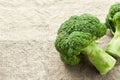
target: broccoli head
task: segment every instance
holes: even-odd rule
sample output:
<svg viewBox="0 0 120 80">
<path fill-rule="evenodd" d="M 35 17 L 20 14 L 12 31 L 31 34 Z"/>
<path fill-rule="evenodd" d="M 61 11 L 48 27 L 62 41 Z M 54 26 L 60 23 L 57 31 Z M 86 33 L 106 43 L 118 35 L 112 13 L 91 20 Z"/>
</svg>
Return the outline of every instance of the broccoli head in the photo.
<svg viewBox="0 0 120 80">
<path fill-rule="evenodd" d="M 111 70 L 114 65 L 116 61 L 113 57 L 108 54 L 103 50 L 99 47 L 95 41 L 100 38 L 106 34 L 106 26 L 102 23 L 100 22 L 98 18 L 90 14 L 83 14 L 79 16 L 73 16 L 71 17 L 63 23 L 60 27 L 58 31 L 57 36 L 55 43 L 55 46 L 57 50 L 60 54 L 61 59 L 64 63 L 74 66 L 72 65 L 77 65 L 80 61 L 80 53 L 82 53 L 87 56 L 90 61 L 96 68 L 101 74 L 105 74 L 106 73 L 110 70 Z"/>
<path fill-rule="evenodd" d="M 106 23 L 108 27 L 109 27 L 112 32 L 114 37 L 112 39 L 108 45 L 106 50 L 109 54 L 114 56 L 115 57 L 119 57 L 120 59 L 120 43 L 119 45 L 120 41 L 120 3 L 116 3 L 114 4 L 110 7 L 108 15 L 106 19 Z"/>
<path fill-rule="evenodd" d="M 106 19 L 106 24 L 109 29 L 110 27 L 110 29 L 112 32 L 114 34 L 116 30 L 115 25 L 113 21 L 113 19 L 114 15 L 118 12 L 120 12 L 120 3 L 116 3 L 112 5 L 111 6 L 109 10 L 109 14 L 108 12 Z"/>
</svg>

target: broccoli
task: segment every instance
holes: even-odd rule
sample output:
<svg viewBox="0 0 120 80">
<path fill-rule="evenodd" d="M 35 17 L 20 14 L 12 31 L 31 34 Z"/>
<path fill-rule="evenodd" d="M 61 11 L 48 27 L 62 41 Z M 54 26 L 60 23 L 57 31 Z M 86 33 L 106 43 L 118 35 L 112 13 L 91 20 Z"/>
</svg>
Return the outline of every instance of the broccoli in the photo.
<svg viewBox="0 0 120 80">
<path fill-rule="evenodd" d="M 80 53 L 82 53 L 87 56 L 90 61 L 96 68 L 101 74 L 105 74 L 106 73 L 110 70 L 112 69 L 116 62 L 116 61 L 113 57 L 108 54 L 102 49 L 99 47 L 95 41 L 100 38 L 106 34 L 106 26 L 102 23 L 100 23 L 99 19 L 92 15 L 87 13 L 86 13 L 79 16 L 72 16 L 61 25 L 58 31 L 56 41 L 55 39 L 55 44 L 56 50 L 60 53 L 60 57 L 63 62 L 72 66 L 79 64 L 80 60 Z"/>
<path fill-rule="evenodd" d="M 109 12 L 106 19 L 106 24 L 113 34 L 113 38 L 112 39 L 109 43 L 107 47 L 106 52 L 107 52 L 111 55 L 115 57 L 120 58 L 120 43 L 119 45 L 120 41 L 120 28 L 119 30 L 120 26 L 120 3 L 116 3 L 114 4 L 110 7 Z"/>
</svg>

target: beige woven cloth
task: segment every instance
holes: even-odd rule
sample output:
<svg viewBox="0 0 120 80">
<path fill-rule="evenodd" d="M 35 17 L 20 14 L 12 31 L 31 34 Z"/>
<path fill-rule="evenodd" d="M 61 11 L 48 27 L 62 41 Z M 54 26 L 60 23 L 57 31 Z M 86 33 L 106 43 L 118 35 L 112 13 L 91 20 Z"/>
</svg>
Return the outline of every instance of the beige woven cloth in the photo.
<svg viewBox="0 0 120 80">
<path fill-rule="evenodd" d="M 117 63 L 113 69 L 107 74 L 103 76 L 101 76 L 93 66 L 89 63 L 87 59 L 83 58 L 81 62 L 78 66 L 74 67 L 72 67 L 65 65 L 61 61 L 59 57 L 59 53 L 55 50 L 54 46 L 54 42 L 58 28 L 59 28 L 60 24 L 70 17 L 72 15 L 79 15 L 83 13 L 90 13 L 96 16 L 103 22 L 105 21 L 105 17 L 111 4 L 112 4 L 120 0 L 0 0 L 0 80 L 120 80 L 120 62 L 118 59 Z M 103 38 L 98 41 L 99 45 L 105 50 L 107 43 L 110 41 L 111 35 L 108 29 L 108 33 Z"/>
</svg>

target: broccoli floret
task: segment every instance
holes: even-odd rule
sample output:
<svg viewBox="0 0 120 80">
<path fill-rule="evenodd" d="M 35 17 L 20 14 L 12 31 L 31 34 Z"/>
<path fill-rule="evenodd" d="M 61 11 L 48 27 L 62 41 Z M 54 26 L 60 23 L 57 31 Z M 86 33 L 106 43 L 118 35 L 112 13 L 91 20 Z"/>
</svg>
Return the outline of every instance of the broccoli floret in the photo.
<svg viewBox="0 0 120 80">
<path fill-rule="evenodd" d="M 113 34 L 113 38 L 112 39 L 109 43 L 106 50 L 109 54 L 115 57 L 116 57 L 120 58 L 120 43 L 119 45 L 120 41 L 120 3 L 116 3 L 114 4 L 110 7 L 108 15 L 110 16 L 107 16 L 106 21 L 107 27 L 108 25 Z"/>
<path fill-rule="evenodd" d="M 87 56 L 90 61 L 96 68 L 101 74 L 105 74 L 106 73 L 110 70 L 112 69 L 115 64 L 116 60 L 111 56 L 104 51 L 104 50 L 99 47 L 95 41 L 100 38 L 106 34 L 106 26 L 102 23 L 99 20 L 99 19 L 94 16 L 90 14 L 83 14 L 80 16 L 73 16 L 71 17 L 63 23 L 60 27 L 58 31 L 57 36 L 55 43 L 55 46 L 57 50 L 60 54 L 61 60 L 65 63 L 73 66 L 79 64 L 80 60 L 80 53 L 82 53 Z"/>
</svg>

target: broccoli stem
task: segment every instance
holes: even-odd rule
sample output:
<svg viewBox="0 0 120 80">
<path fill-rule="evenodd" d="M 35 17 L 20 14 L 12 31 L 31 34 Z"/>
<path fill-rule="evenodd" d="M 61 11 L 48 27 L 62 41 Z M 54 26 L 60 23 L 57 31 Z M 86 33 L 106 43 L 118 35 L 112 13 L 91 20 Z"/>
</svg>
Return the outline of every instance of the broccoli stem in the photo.
<svg viewBox="0 0 120 80">
<path fill-rule="evenodd" d="M 116 33 L 115 31 L 114 36 L 108 45 L 106 51 L 107 52 L 111 55 L 115 57 L 116 57 L 120 58 L 120 43 L 119 45 L 120 41 L 120 28 L 119 30 L 120 26 L 119 24 L 117 27 L 116 25 Z"/>
<path fill-rule="evenodd" d="M 90 61 L 96 68 L 100 73 L 101 74 L 105 74 L 114 67 L 114 66 L 116 62 L 116 61 L 113 57 L 108 54 L 95 43 L 97 42 L 94 42 L 92 43 L 87 47 L 83 50 L 86 54 L 88 57 L 88 58 Z"/>
</svg>

